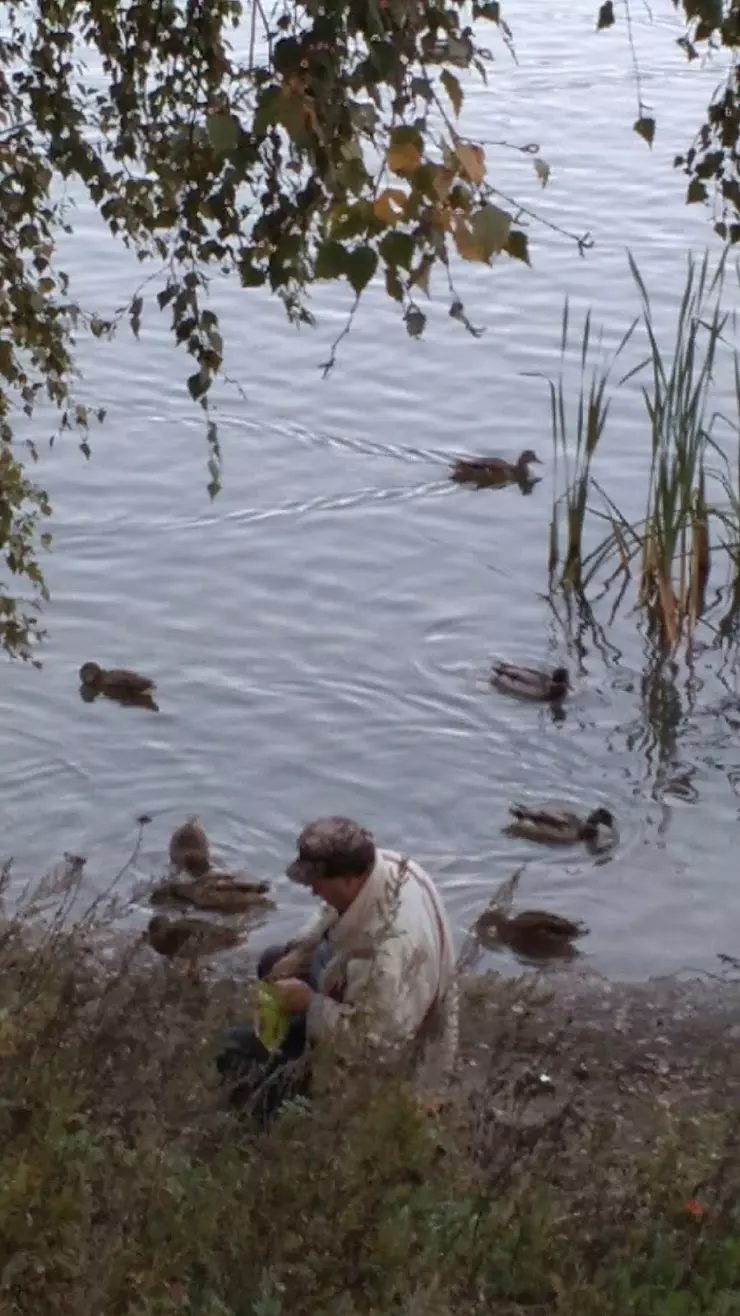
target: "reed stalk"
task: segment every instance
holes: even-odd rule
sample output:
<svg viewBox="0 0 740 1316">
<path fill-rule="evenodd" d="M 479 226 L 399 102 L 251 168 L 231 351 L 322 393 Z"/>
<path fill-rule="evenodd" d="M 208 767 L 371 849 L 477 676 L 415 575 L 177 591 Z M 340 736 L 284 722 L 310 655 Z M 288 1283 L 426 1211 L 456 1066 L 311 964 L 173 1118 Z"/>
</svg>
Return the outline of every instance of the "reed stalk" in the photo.
<svg viewBox="0 0 740 1316">
<path fill-rule="evenodd" d="M 663 647 L 674 650 L 683 637 L 689 641 L 706 608 L 706 591 L 714 547 L 723 549 L 730 564 L 735 597 L 740 573 L 740 363 L 734 351 L 734 398 L 731 416 L 710 412 L 718 354 L 728 349 L 728 326 L 734 331 L 736 318 L 722 309 L 726 253 L 711 273 L 708 253 L 700 261 L 690 255 L 671 342 L 663 346 L 649 292 L 634 257 L 629 253 L 629 267 L 640 297 L 640 311 L 607 364 L 591 365 L 594 343 L 590 312 L 585 317 L 578 350 L 579 376 L 574 405 L 568 406 L 565 362 L 572 346 L 569 305 L 566 299 L 561 328 L 559 374 L 548 383 L 556 484 L 550 529 L 549 566 L 551 588 L 583 590 L 609 566 L 613 573 L 609 581 L 637 576 L 637 603 Z M 614 363 L 632 340 L 646 344 L 642 357 L 617 381 L 617 391 L 638 378 L 647 424 L 650 458 L 644 516 L 631 523 L 591 472 L 594 453 L 602 446 L 615 392 L 610 385 Z M 714 435 L 720 421 L 731 427 L 735 456 L 731 462 Z M 587 556 L 582 549 L 587 525 L 606 527 Z M 712 467 L 713 458 L 720 457 L 719 474 Z"/>
<path fill-rule="evenodd" d="M 550 526 L 548 567 L 552 586 L 561 558 L 564 564 L 557 583 L 561 588 L 582 590 L 584 583 L 583 533 L 589 502 L 592 460 L 605 431 L 612 399 L 608 391 L 612 367 L 629 340 L 637 322 L 630 327 L 610 361 L 604 362 L 601 335 L 593 342 L 591 311 L 586 312 L 580 337 L 578 390 L 574 418 L 569 411 L 566 364 L 572 343 L 570 305 L 566 298 L 561 324 L 560 351 L 560 368 L 556 381 L 538 372 L 525 372 L 546 381 L 549 390 L 551 431 L 554 456 L 556 492 Z M 595 347 L 599 360 L 596 364 L 590 361 Z M 561 547 L 561 521 L 565 541 Z"/>
</svg>

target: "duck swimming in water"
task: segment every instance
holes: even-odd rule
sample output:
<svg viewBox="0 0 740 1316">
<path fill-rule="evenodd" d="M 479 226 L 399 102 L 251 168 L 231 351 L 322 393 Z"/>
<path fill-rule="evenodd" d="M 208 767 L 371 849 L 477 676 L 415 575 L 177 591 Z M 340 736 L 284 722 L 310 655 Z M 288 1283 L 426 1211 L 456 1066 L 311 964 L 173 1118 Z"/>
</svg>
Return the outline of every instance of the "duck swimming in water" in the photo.
<svg viewBox="0 0 740 1316">
<path fill-rule="evenodd" d="M 150 920 L 145 936 L 148 942 L 157 953 L 168 959 L 179 958 L 194 960 L 236 946 L 243 938 L 243 930 L 228 925 L 218 924 L 195 918 L 170 919 L 158 914 Z"/>
<path fill-rule="evenodd" d="M 203 877 L 210 869 L 211 860 L 209 842 L 205 831 L 196 817 L 192 817 L 183 824 L 174 830 L 170 839 L 169 854 L 171 865 L 175 871 L 185 871 L 193 877 Z"/>
<path fill-rule="evenodd" d="M 616 824 L 612 813 L 604 807 L 595 808 L 584 820 L 573 812 L 553 807 L 530 807 L 516 804 L 509 808 L 513 820 L 502 829 L 506 834 L 548 844 L 572 844 L 585 841 L 594 849 L 604 849 L 616 841 Z"/>
<path fill-rule="evenodd" d="M 121 703 L 153 708 L 157 712 L 158 708 L 153 698 L 154 681 L 129 669 L 105 669 L 93 662 L 85 662 L 79 670 L 82 695 L 86 702 L 90 702 L 99 695 L 104 695 Z"/>
<path fill-rule="evenodd" d="M 185 905 L 211 912 L 230 913 L 256 913 L 276 908 L 275 902 L 267 894 L 270 888 L 268 882 L 252 882 L 232 880 L 212 880 L 210 873 L 206 878 L 193 881 L 166 881 L 155 887 L 150 896 L 150 903 L 154 905 L 168 904 Z"/>
<path fill-rule="evenodd" d="M 501 944 L 510 946 L 515 952 L 525 957 L 536 959 L 552 957 L 571 958 L 577 953 L 572 943 L 576 939 L 588 933 L 588 928 L 583 924 L 547 911 L 527 910 L 511 916 L 496 908 L 491 908 L 482 913 L 475 926 L 475 933 L 484 944 L 488 938 Z"/>
<path fill-rule="evenodd" d="M 491 684 L 498 689 L 530 700 L 554 702 L 563 699 L 570 688 L 568 670 L 564 667 L 558 667 L 550 672 L 503 662 L 495 662 L 492 667 Z"/>
<path fill-rule="evenodd" d="M 530 484 L 534 482 L 529 469 L 530 464 L 543 464 L 532 450 L 524 450 L 515 464 L 500 458 L 464 458 L 456 460 L 452 468 L 451 479 L 459 483 L 472 483 L 482 486 L 502 486 L 514 483 L 522 485 Z"/>
</svg>

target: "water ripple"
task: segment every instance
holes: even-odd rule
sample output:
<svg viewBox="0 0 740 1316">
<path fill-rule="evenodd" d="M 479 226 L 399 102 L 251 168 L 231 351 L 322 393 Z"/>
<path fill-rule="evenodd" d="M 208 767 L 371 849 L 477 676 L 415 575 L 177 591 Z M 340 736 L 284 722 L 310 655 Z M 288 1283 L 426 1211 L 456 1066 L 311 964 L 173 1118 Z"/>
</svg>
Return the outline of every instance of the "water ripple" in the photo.
<svg viewBox="0 0 740 1316">
<path fill-rule="evenodd" d="M 216 280 L 212 297 L 224 331 L 227 373 L 241 385 L 216 391 L 225 487 L 210 503 L 203 423 L 185 393 L 185 365 L 157 316 L 144 316 L 140 342 L 90 343 L 83 350 L 84 390 L 109 413 L 86 464 L 66 438 L 40 457 L 39 473 L 54 499 L 56 552 L 49 559 L 51 639 L 42 672 L 14 665 L 4 673 L 2 788 L 18 883 L 43 871 L 65 850 L 86 853 L 89 889 L 103 888 L 129 856 L 141 812 L 153 815 L 133 876 L 138 888 L 162 869 L 170 829 L 191 811 L 200 813 L 225 861 L 275 879 L 280 911 L 253 939 L 254 946 L 291 931 L 310 903 L 283 875 L 300 824 L 321 811 L 355 812 L 386 842 L 416 855 L 440 876 L 459 935 L 509 870 L 526 860 L 520 899 L 583 917 L 590 926 L 587 951 L 599 966 L 620 975 L 662 972 L 733 947 L 740 936 L 734 838 L 740 805 L 740 717 L 735 678 L 713 651 L 698 655 L 694 689 L 669 674 L 645 686 L 646 644 L 629 615 L 611 621 L 605 604 L 591 620 L 554 613 L 544 594 L 551 484 L 547 387 L 524 372 L 557 370 L 562 297 L 568 291 L 574 315 L 591 305 L 614 345 L 632 318 L 637 302 L 626 276 L 625 247 L 632 248 L 651 288 L 658 327 L 670 325 L 688 244 L 706 243 L 706 216 L 686 206 L 670 160 L 692 139 L 718 72 L 689 67 L 674 44 L 675 22 L 634 17 L 641 66 L 660 127 L 652 153 L 633 134 L 635 91 L 626 43 L 596 35 L 592 0 L 542 11 L 532 0 L 515 0 L 510 14 L 520 63 L 498 60 L 495 90 L 467 83 L 463 131 L 492 141 L 537 142 L 553 173 L 544 193 L 526 156 L 486 146 L 498 186 L 570 232 L 592 231 L 597 243 L 586 259 L 558 235 L 531 228 L 532 269 L 515 262 L 454 270 L 458 292 L 484 336 L 475 341 L 450 321 L 445 289 L 432 287 L 425 338 L 412 342 L 382 289 L 372 285 L 329 380 L 317 369 L 352 304 L 345 288 L 328 284 L 313 291 L 318 330 L 294 335 L 269 297 Z M 525 845 L 501 834 L 510 802 L 560 798 L 580 810 L 606 803 L 618 817 L 621 843 L 604 861 Z M 127 301 L 139 272 L 87 206 L 79 205 L 76 235 L 61 252 L 81 302 L 103 312 Z M 525 662 L 567 661 L 577 678 L 563 718 L 498 696 L 486 683 L 492 655 Z M 626 396 L 616 443 L 596 455 L 595 471 L 627 514 L 639 509 L 648 449 L 639 391 Z M 534 493 L 459 490 L 442 469 L 465 451 L 514 457 L 529 446 L 547 461 Z M 79 700 L 76 669 L 86 659 L 137 666 L 157 679 L 160 715 Z M 590 133 L 581 131 L 586 96 Z"/>
</svg>

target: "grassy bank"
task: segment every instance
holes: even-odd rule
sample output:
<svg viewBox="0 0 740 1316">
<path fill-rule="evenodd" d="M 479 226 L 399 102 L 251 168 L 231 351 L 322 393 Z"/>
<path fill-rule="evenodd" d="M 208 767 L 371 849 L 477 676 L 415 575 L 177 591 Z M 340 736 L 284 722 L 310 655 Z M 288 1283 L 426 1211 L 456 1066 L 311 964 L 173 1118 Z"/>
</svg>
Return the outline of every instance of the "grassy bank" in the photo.
<svg viewBox="0 0 740 1316">
<path fill-rule="evenodd" d="M 221 1316 L 297 1316 L 301 1313 L 545 1313 L 683 1316 L 736 1311 L 740 1279 L 740 1152 L 735 1097 L 715 1082 L 703 1096 L 684 1084 L 679 1103 L 671 1082 L 637 1081 L 634 1046 L 621 1053 L 603 1030 L 601 1050 L 582 1051 L 584 1033 L 568 1010 L 555 1016 L 522 984 L 480 981 L 466 990 L 463 1075 L 453 1104 L 439 1117 L 421 1113 L 401 1084 L 378 1076 L 349 1077 L 324 1066 L 315 1110 L 289 1109 L 269 1135 L 258 1136 L 226 1109 L 212 1067 L 213 1039 L 221 1025 L 238 1019 L 244 986 L 234 981 L 195 983 L 125 943 L 101 965 L 94 949 L 102 931 L 93 915 L 69 933 L 58 925 L 41 938 L 24 916 L 0 930 L 0 1310 L 10 1313 L 163 1316 L 171 1312 Z M 711 1071 L 696 1054 L 704 1083 Z"/>
</svg>

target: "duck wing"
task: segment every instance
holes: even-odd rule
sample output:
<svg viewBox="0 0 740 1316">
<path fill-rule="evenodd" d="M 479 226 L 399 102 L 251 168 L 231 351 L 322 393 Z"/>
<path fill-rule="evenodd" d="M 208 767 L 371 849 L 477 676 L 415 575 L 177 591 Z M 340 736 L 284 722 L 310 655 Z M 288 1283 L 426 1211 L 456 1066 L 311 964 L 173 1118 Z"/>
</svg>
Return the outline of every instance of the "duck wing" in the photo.
<svg viewBox="0 0 740 1316">
<path fill-rule="evenodd" d="M 212 885 L 195 883 L 187 895 L 189 902 L 198 908 L 208 911 L 219 912 L 240 912 L 257 911 L 276 908 L 275 902 L 266 895 L 258 892 L 246 890 L 238 890 L 225 883 Z"/>
<path fill-rule="evenodd" d="M 510 807 L 509 812 L 517 821 L 544 830 L 557 833 L 568 834 L 581 828 L 581 823 L 577 816 L 563 811 L 558 811 L 545 808 L 536 808 L 515 804 Z"/>
<path fill-rule="evenodd" d="M 166 880 L 153 888 L 149 897 L 151 905 L 159 905 L 174 902 L 197 905 L 196 891 L 197 883 L 193 881 Z"/>
<path fill-rule="evenodd" d="M 207 883 L 208 887 L 222 887 L 229 891 L 247 894 L 265 895 L 270 889 L 270 883 L 266 881 L 250 881 L 233 877 L 230 873 L 210 869 Z"/>
<path fill-rule="evenodd" d="M 548 699 L 550 695 L 550 684 L 548 676 L 533 668 L 516 666 L 508 663 L 497 662 L 492 664 L 491 683 L 511 692 L 539 699 Z"/>
<path fill-rule="evenodd" d="M 555 938 L 572 939 L 586 934 L 588 930 L 583 923 L 574 921 L 549 911 L 531 910 L 526 910 L 520 912 L 511 919 L 510 926 L 521 932 L 529 932 Z"/>
<path fill-rule="evenodd" d="M 102 681 L 103 687 L 107 686 L 128 689 L 129 691 L 143 694 L 152 691 L 155 685 L 154 681 L 128 669 L 107 669 L 103 675 Z"/>
</svg>

